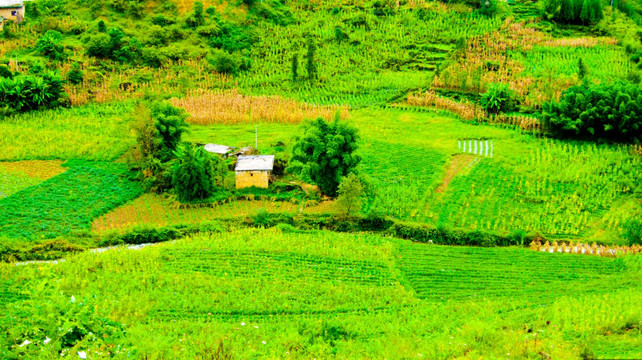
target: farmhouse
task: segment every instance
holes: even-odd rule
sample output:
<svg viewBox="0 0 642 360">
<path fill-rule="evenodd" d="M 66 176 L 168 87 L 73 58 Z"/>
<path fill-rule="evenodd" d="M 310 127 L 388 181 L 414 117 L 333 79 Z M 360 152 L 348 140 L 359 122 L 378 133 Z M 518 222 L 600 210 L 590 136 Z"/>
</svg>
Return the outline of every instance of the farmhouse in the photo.
<svg viewBox="0 0 642 360">
<path fill-rule="evenodd" d="M 24 4 L 22 0 L 0 0 L 0 30 L 3 26 L 4 21 L 9 20 L 13 20 L 19 23 L 23 20 L 25 15 L 25 11 Z"/>
<path fill-rule="evenodd" d="M 275 155 L 253 155 L 245 156 L 241 156 L 238 156 L 235 170 L 236 174 L 236 187 L 237 189 L 255 186 L 261 188 L 268 188 L 270 175 L 273 168 Z"/>
</svg>

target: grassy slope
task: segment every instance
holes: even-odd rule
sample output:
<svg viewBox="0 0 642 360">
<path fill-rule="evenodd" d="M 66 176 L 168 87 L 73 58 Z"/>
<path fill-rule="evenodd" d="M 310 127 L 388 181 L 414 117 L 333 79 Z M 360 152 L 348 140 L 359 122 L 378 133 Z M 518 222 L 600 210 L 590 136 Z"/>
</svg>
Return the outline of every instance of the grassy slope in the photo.
<svg viewBox="0 0 642 360">
<path fill-rule="evenodd" d="M 526 249 L 473 249 L 420 245 L 373 236 L 317 232 L 284 234 L 276 230 L 243 230 L 237 232 L 199 236 L 138 251 L 114 251 L 98 255 L 86 254 L 71 257 L 64 264 L 22 267 L 0 266 L 3 314 L 0 324 L 9 334 L 1 342 L 3 351 L 10 350 L 15 354 L 51 354 L 63 342 L 67 327 L 96 322 L 101 316 L 125 325 L 126 334 L 93 341 L 89 335 L 71 351 L 87 350 L 96 358 L 103 358 L 93 351 L 104 342 L 122 347 L 97 349 L 104 354 L 119 349 L 118 359 L 129 356 L 182 359 L 223 349 L 235 358 L 417 358 L 442 359 L 459 357 L 512 358 L 532 358 L 544 353 L 556 358 L 575 358 L 585 345 L 601 357 L 640 357 L 640 307 L 630 306 L 640 301 L 640 264 L 637 258 L 612 259 L 592 258 L 575 255 L 539 254 Z M 50 312 L 66 309 L 59 318 L 46 317 L 33 305 L 44 304 Z M 46 337 L 53 339 L 49 346 L 16 347 L 26 339 L 37 343 Z M 99 338 L 108 328 L 92 327 Z"/>
</svg>

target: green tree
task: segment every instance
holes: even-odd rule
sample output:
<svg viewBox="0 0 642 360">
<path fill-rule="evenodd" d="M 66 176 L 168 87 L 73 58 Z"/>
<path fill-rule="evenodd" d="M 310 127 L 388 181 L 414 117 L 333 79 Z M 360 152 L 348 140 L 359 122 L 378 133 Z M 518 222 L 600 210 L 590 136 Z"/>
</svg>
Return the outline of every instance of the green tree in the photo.
<svg viewBox="0 0 642 360">
<path fill-rule="evenodd" d="M 361 180 L 354 173 L 350 173 L 348 176 L 344 177 L 338 187 L 337 205 L 343 215 L 349 216 L 358 211 L 361 210 L 363 204 L 365 192 L 365 187 Z"/>
<path fill-rule="evenodd" d="M 158 157 L 163 161 L 167 161 L 173 157 L 173 153 L 176 149 L 181 140 L 182 135 L 187 127 L 185 120 L 188 116 L 184 109 L 175 107 L 166 102 L 156 102 L 151 105 L 150 110 L 151 117 L 153 118 L 161 140 L 161 144 Z"/>
<path fill-rule="evenodd" d="M 306 55 L 307 64 L 306 69 L 307 67 L 308 80 L 311 81 L 315 80 L 317 77 L 317 69 L 315 56 L 317 47 L 316 43 L 313 37 L 310 35 L 307 40 L 307 57 Z"/>
<path fill-rule="evenodd" d="M 590 15 L 591 13 L 589 0 L 583 0 L 581 9 L 580 14 L 580 18 L 581 22 L 585 25 L 590 23 L 591 19 Z"/>
<path fill-rule="evenodd" d="M 357 129 L 340 120 L 337 114 L 334 121 L 330 123 L 321 118 L 315 120 L 305 125 L 303 137 L 297 139 L 287 172 L 300 174 L 304 180 L 311 181 L 319 186 L 323 194 L 334 197 L 343 177 L 349 174 L 358 164 L 361 160 L 359 156 L 354 154 L 358 147 L 357 143 L 359 138 Z"/>
<path fill-rule="evenodd" d="M 172 184 L 180 201 L 192 201 L 211 197 L 215 191 L 215 184 L 213 156 L 200 146 L 192 146 L 187 144 L 183 144 L 176 150 L 175 154 L 176 160 L 172 169 Z"/>
<path fill-rule="evenodd" d="M 596 23 L 600 21 L 603 17 L 603 11 L 602 7 L 601 2 L 600 0 L 589 0 L 590 2 L 590 22 L 592 23 Z"/>
</svg>

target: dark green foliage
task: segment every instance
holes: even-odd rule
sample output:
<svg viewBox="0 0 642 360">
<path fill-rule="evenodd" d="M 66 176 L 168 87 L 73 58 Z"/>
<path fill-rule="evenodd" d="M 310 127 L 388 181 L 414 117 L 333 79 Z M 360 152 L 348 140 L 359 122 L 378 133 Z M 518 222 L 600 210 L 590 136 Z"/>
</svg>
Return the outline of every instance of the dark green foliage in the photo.
<svg viewBox="0 0 642 360">
<path fill-rule="evenodd" d="M 230 53 L 224 50 L 214 49 L 211 55 L 207 57 L 208 62 L 212 65 L 217 72 L 221 73 L 232 74 L 236 74 L 240 71 L 247 70 L 249 66 L 247 61 L 238 53 Z"/>
<path fill-rule="evenodd" d="M 601 0 L 548 0 L 545 6 L 545 11 L 548 17 L 548 18 L 560 23 L 569 24 L 582 24 L 584 25 L 595 24 L 603 18 L 603 11 L 601 3 Z"/>
<path fill-rule="evenodd" d="M 135 39 L 125 35 L 121 29 L 113 28 L 108 31 L 108 34 L 100 33 L 87 39 L 86 50 L 88 55 L 101 58 L 106 58 L 122 62 L 127 62 L 135 58 L 140 51 L 140 43 Z"/>
<path fill-rule="evenodd" d="M 212 47 L 230 51 L 236 51 L 246 49 L 250 49 L 254 41 L 254 39 L 249 29 L 227 22 L 220 24 L 220 32 L 214 36 L 211 37 L 209 43 Z"/>
<path fill-rule="evenodd" d="M 483 108 L 489 112 L 495 114 L 502 112 L 511 111 L 514 107 L 513 93 L 508 84 L 498 83 L 489 84 L 488 90 L 481 96 L 480 102 Z"/>
<path fill-rule="evenodd" d="M 185 19 L 185 23 L 188 27 L 195 28 L 204 24 L 205 22 L 204 10 L 204 6 L 202 2 L 196 1 L 194 4 L 194 9 L 192 13 Z"/>
<path fill-rule="evenodd" d="M 291 62 L 291 73 L 292 81 L 295 82 L 298 80 L 298 67 L 299 65 L 298 54 L 295 52 L 292 57 Z"/>
<path fill-rule="evenodd" d="M 316 51 L 317 47 L 315 39 L 311 36 L 308 36 L 307 41 L 306 69 L 307 70 L 308 80 L 311 81 L 315 80 L 318 76 L 317 71 L 317 66 L 315 56 Z"/>
<path fill-rule="evenodd" d="M 581 57 L 578 60 L 578 77 L 583 80 L 587 75 L 588 71 L 586 66 Z"/>
<path fill-rule="evenodd" d="M 275 0 L 268 0 L 255 3 L 250 9 L 250 12 L 254 15 L 269 21 L 275 24 L 282 26 L 293 24 L 295 21 L 292 13 L 288 6 L 284 5 L 281 1 Z"/>
<path fill-rule="evenodd" d="M 100 20 L 97 26 L 98 32 L 103 33 L 107 33 L 107 28 L 105 22 L 102 20 Z"/>
<path fill-rule="evenodd" d="M 59 106 L 61 98 L 64 94 L 62 87 L 62 80 L 56 73 L 46 73 L 41 76 L 34 75 L 18 76 L 11 78 L 0 78 L 0 109 L 7 107 L 11 111 L 22 112 L 40 109 L 51 108 Z"/>
<path fill-rule="evenodd" d="M 172 184 L 177 193 L 179 201 L 190 201 L 207 199 L 213 195 L 216 190 L 215 175 L 215 165 L 214 155 L 206 151 L 200 146 L 182 145 L 176 152 L 176 159 L 172 171 Z"/>
<path fill-rule="evenodd" d="M 71 69 L 67 75 L 67 80 L 69 83 L 74 85 L 81 84 L 84 78 L 84 73 L 80 64 L 76 62 L 72 65 Z"/>
<path fill-rule="evenodd" d="M 636 219 L 632 219 L 624 223 L 623 226 L 624 234 L 623 234 L 629 245 L 642 244 L 642 220 Z"/>
<path fill-rule="evenodd" d="M 563 93 L 560 102 L 544 103 L 542 119 L 544 125 L 556 136 L 563 137 L 594 139 L 600 138 L 623 142 L 642 142 L 642 93 L 638 85 L 622 82 L 609 85 L 596 85 L 572 87 Z"/>
<path fill-rule="evenodd" d="M 318 118 L 304 126 L 304 136 L 298 139 L 293 149 L 293 154 L 287 171 L 301 175 L 304 180 L 310 180 L 319 186 L 322 192 L 326 195 L 334 197 L 343 177 L 349 174 L 359 163 L 361 158 L 354 153 L 358 147 L 357 143 L 359 139 L 357 129 L 336 118 L 333 122 L 329 123 L 322 118 Z"/>
<path fill-rule="evenodd" d="M 496 0 L 481 0 L 480 9 L 479 8 L 480 13 L 486 16 L 494 16 L 497 12 L 497 7 Z"/>
<path fill-rule="evenodd" d="M 185 120 L 188 116 L 184 109 L 175 107 L 166 102 L 155 102 L 150 106 L 151 116 L 153 119 L 161 141 L 160 145 L 159 158 L 164 161 L 171 159 L 173 154 L 181 140 L 181 136 L 187 127 Z"/>
<path fill-rule="evenodd" d="M 59 60 L 65 57 L 64 51 L 64 47 L 61 42 L 63 38 L 61 33 L 53 30 L 49 30 L 42 36 L 38 40 L 36 44 L 36 48 L 39 53 L 47 57 L 52 60 Z"/>
<path fill-rule="evenodd" d="M 13 78 L 13 74 L 9 68 L 8 66 L 3 64 L 4 65 L 0 65 L 0 78 L 9 78 L 9 79 Z"/>
<path fill-rule="evenodd" d="M 482 231 L 475 231 L 453 230 L 445 228 L 437 228 L 423 224 L 397 222 L 391 226 L 388 232 L 394 236 L 406 239 L 410 239 L 416 242 L 429 243 L 444 245 L 473 246 L 491 247 L 496 246 L 500 246 L 523 245 L 524 241 L 529 239 L 510 236 L 503 236 Z"/>
<path fill-rule="evenodd" d="M 126 167 L 111 163 L 76 162 L 64 173 L 5 198 L 0 199 L 0 233 L 7 237 L 28 239 L 47 238 L 54 238 L 80 231 L 90 230 L 92 220 L 140 195 L 142 190 L 139 184 L 129 179 L 129 173 Z"/>
</svg>

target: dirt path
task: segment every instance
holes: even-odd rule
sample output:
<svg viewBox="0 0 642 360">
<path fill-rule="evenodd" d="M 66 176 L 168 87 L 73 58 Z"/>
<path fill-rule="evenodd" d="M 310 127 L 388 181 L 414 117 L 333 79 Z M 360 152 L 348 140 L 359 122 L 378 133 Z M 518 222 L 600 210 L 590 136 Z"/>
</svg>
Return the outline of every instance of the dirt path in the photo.
<svg viewBox="0 0 642 360">
<path fill-rule="evenodd" d="M 470 154 L 458 154 L 453 156 L 449 168 L 444 176 L 442 184 L 436 188 L 435 193 L 439 193 L 444 192 L 453 178 L 460 172 L 475 161 L 475 156 Z"/>
</svg>

